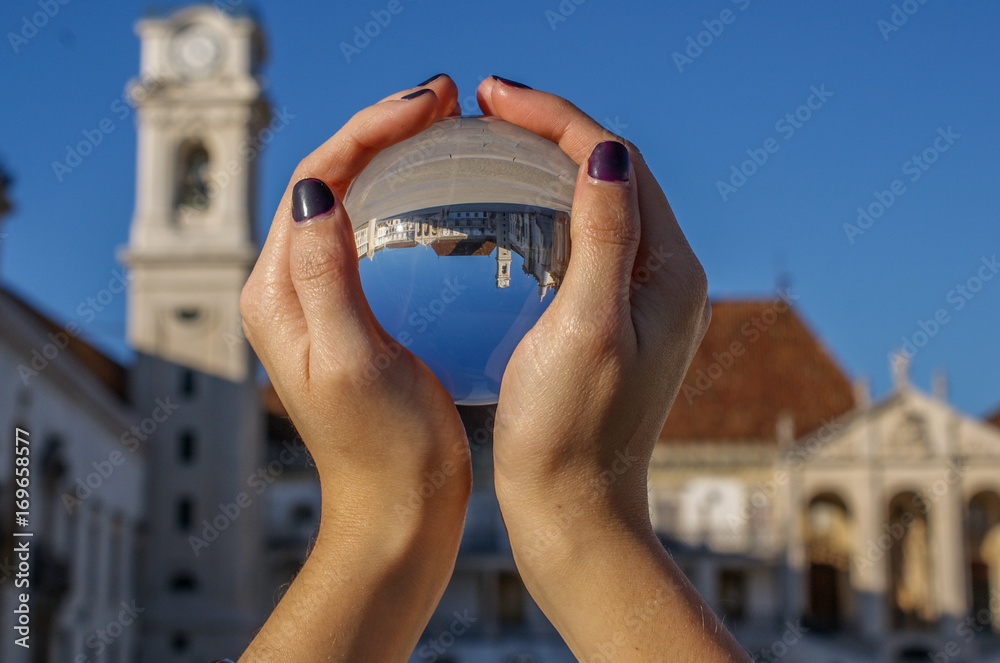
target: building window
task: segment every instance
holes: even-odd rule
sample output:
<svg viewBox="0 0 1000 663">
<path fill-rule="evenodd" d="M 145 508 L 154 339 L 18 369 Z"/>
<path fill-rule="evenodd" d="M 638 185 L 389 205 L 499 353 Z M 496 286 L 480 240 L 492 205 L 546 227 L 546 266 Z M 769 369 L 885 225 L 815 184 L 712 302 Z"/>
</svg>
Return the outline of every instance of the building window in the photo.
<svg viewBox="0 0 1000 663">
<path fill-rule="evenodd" d="M 187 633 L 178 631 L 172 634 L 170 642 L 172 650 L 175 652 L 183 652 L 188 650 L 190 645 L 190 640 Z"/>
<path fill-rule="evenodd" d="M 169 584 L 170 590 L 177 593 L 186 592 L 193 592 L 197 589 L 198 581 L 192 573 L 185 571 L 175 573 L 170 579 Z"/>
<path fill-rule="evenodd" d="M 717 605 L 724 616 L 729 620 L 735 622 L 741 621 L 745 618 L 746 610 L 746 575 L 744 571 L 738 570 L 721 570 L 719 577 L 718 599 Z"/>
<path fill-rule="evenodd" d="M 193 519 L 193 501 L 188 497 L 184 497 L 177 501 L 177 524 L 178 528 L 185 531 L 190 529 Z"/>
<path fill-rule="evenodd" d="M 189 399 L 195 395 L 196 391 L 195 372 L 189 369 L 185 369 L 181 371 L 180 380 L 180 388 L 179 390 L 182 396 Z"/>
<path fill-rule="evenodd" d="M 298 503 L 293 508 L 291 512 L 291 520 L 295 526 L 299 526 L 314 523 L 316 516 L 315 511 L 311 505 L 307 503 Z"/>
<path fill-rule="evenodd" d="M 524 603 L 525 588 L 518 574 L 510 572 L 503 572 L 499 574 L 498 591 L 498 616 L 501 624 L 509 626 L 523 624 L 525 620 Z"/>
<path fill-rule="evenodd" d="M 196 441 L 194 432 L 188 429 L 181 432 L 178 439 L 178 449 L 179 461 L 183 464 L 190 464 L 194 461 L 196 449 Z"/>
<path fill-rule="evenodd" d="M 174 310 L 174 312 L 176 319 L 182 322 L 196 322 L 201 316 L 201 312 L 199 308 L 195 307 L 181 307 Z"/>
</svg>

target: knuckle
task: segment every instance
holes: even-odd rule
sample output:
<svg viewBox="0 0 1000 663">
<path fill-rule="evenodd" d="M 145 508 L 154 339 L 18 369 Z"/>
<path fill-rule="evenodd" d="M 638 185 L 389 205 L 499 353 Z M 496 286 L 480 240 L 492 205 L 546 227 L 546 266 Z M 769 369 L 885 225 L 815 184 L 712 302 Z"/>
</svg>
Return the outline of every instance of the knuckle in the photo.
<svg viewBox="0 0 1000 663">
<path fill-rule="evenodd" d="M 564 339 L 568 346 L 574 348 L 584 359 L 593 361 L 610 359 L 619 356 L 624 346 L 625 316 L 615 307 L 598 311 L 588 307 L 571 315 L 563 317 L 557 322 L 556 336 Z M 552 337 L 546 332 L 545 337 Z"/>
<path fill-rule="evenodd" d="M 708 288 L 707 277 L 700 263 L 695 261 L 688 273 L 681 281 L 679 290 L 678 303 L 689 318 L 695 321 L 700 325 L 707 325 L 711 315 L 711 310 L 708 298 Z"/>
<path fill-rule="evenodd" d="M 266 338 L 266 330 L 273 328 L 278 319 L 277 313 L 282 296 L 281 289 L 277 284 L 267 281 L 265 277 L 261 277 L 256 270 L 251 275 L 240 293 L 239 308 L 244 335 L 250 343 L 256 347 L 254 337 Z"/>
<path fill-rule="evenodd" d="M 394 391 L 400 390 L 405 382 L 407 374 L 404 348 L 396 341 L 391 340 L 384 342 L 364 342 L 347 352 L 339 354 L 334 362 L 323 373 L 331 392 L 342 393 L 353 393 L 359 396 L 374 394 L 387 390 Z"/>
<path fill-rule="evenodd" d="M 257 288 L 255 283 L 252 278 L 247 281 L 242 290 L 240 295 L 239 306 L 244 332 L 248 335 L 259 321 L 258 318 L 258 303 Z"/>
<path fill-rule="evenodd" d="M 632 249 L 638 246 L 640 239 L 640 225 L 627 208 L 620 206 L 615 206 L 598 213 L 584 213 L 578 226 L 577 231 L 578 236 L 585 241 L 589 241 Z"/>
<path fill-rule="evenodd" d="M 317 160 L 313 152 L 302 158 L 297 164 L 293 172 L 292 182 L 297 182 L 302 179 L 309 177 L 309 173 L 314 172 L 315 166 Z"/>
<path fill-rule="evenodd" d="M 341 279 L 345 271 L 345 265 L 341 259 L 322 244 L 310 242 L 305 242 L 297 248 L 295 258 L 292 262 L 290 269 L 293 282 L 302 285 L 312 286 L 333 283 Z"/>
<path fill-rule="evenodd" d="M 243 335 L 247 342 L 253 347 L 255 347 L 254 334 L 252 325 L 248 323 L 247 319 L 244 315 L 241 322 L 242 326 Z"/>
</svg>

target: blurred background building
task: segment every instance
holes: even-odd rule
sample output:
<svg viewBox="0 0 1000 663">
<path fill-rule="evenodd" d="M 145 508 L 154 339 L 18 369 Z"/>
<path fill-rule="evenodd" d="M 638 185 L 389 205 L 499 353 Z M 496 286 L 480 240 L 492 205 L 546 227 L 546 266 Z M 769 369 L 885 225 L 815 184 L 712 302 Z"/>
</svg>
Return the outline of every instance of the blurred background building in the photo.
<svg viewBox="0 0 1000 663">
<path fill-rule="evenodd" d="M 314 471 L 273 389 L 258 382 L 239 321 L 238 294 L 258 252 L 254 235 L 255 163 L 249 153 L 271 121 L 257 75 L 264 53 L 263 37 L 252 20 L 202 6 L 138 23 L 144 76 L 127 86 L 138 111 L 137 194 L 129 242 L 120 255 L 128 271 L 107 285 L 110 292 L 128 288 L 128 338 L 138 359 L 124 368 L 79 338 L 79 329 L 48 318 L 8 291 L 0 291 L 0 369 L 0 426 L 30 430 L 32 447 L 33 649 L 23 651 L 6 636 L 0 643 L 2 661 L 199 662 L 240 654 L 301 565 L 319 524 L 319 488 Z M 905 358 L 895 358 L 893 391 L 873 400 L 863 380 L 852 383 L 780 290 L 774 298 L 714 302 L 714 317 L 655 450 L 649 478 L 650 511 L 655 528 L 681 568 L 757 659 L 819 662 L 1000 661 L 1000 413 L 983 422 L 951 408 L 943 376 L 927 394 L 910 384 Z M 573 657 L 523 588 L 512 559 L 492 486 L 489 409 L 463 409 L 473 453 L 475 483 L 458 563 L 444 598 L 412 657 L 412 661 L 527 663 L 573 661 Z M 11 463 L 0 469 L 0 631 L 10 634 L 14 591 Z M 12 438 L 3 435 L 0 452 L 11 459 Z M 0 213 L 9 207 L 0 184 Z"/>
</svg>

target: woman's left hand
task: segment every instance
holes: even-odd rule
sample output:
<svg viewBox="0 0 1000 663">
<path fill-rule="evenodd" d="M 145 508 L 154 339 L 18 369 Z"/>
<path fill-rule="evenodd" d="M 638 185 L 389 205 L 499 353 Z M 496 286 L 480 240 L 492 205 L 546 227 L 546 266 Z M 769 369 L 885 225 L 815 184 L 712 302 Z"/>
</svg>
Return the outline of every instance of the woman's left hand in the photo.
<svg viewBox="0 0 1000 663">
<path fill-rule="evenodd" d="M 241 304 L 245 332 L 317 466 L 322 492 L 321 528 L 311 556 L 241 661 L 406 661 L 448 583 L 458 550 L 471 483 L 471 466 L 463 426 L 450 396 L 426 366 L 392 339 L 377 323 L 361 289 L 353 228 L 341 201 L 351 181 L 379 151 L 426 129 L 433 121 L 456 112 L 457 89 L 449 77 L 439 75 L 418 94 L 405 90 L 359 112 L 339 131 L 298 165 L 280 204 L 259 259 L 242 293 Z"/>
</svg>

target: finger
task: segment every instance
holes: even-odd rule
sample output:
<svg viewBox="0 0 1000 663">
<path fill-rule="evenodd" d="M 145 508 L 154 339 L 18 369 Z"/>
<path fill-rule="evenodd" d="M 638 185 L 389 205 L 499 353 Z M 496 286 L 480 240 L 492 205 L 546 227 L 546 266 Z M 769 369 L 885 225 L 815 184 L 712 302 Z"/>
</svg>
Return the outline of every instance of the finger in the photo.
<svg viewBox="0 0 1000 663">
<path fill-rule="evenodd" d="M 266 362 L 272 348 L 283 348 L 292 339 L 284 337 L 293 333 L 305 333 L 305 326 L 295 327 L 294 320 L 303 318 L 303 313 L 290 278 L 288 237 L 292 224 L 290 201 L 293 185 L 300 180 L 315 177 L 327 183 L 341 199 L 348 185 L 378 151 L 420 132 L 437 119 L 439 109 L 435 95 L 425 94 L 410 100 L 392 100 L 369 107 L 357 113 L 332 137 L 299 164 L 283 195 L 260 255 L 245 288 L 241 304 L 250 337 L 255 337 L 254 346 L 262 362 Z"/>
<path fill-rule="evenodd" d="M 439 116 L 446 117 L 457 102 L 458 94 L 457 87 L 453 81 L 447 74 L 441 73 L 432 77 L 412 88 L 395 93 L 382 99 L 379 103 L 400 99 L 421 89 L 430 89 L 434 91 L 439 101 Z"/>
<path fill-rule="evenodd" d="M 434 89 L 427 87 L 409 94 L 375 104 L 356 113 L 344 127 L 299 163 L 294 181 L 308 177 L 315 177 L 327 183 L 333 192 L 342 198 L 350 183 L 379 151 L 412 136 L 426 128 L 435 120 L 443 116 L 442 105 Z"/>
<path fill-rule="evenodd" d="M 308 178 L 295 183 L 292 194 L 289 257 L 290 278 L 302 309 L 309 335 L 310 349 L 318 349 L 328 358 L 352 356 L 380 332 L 361 289 L 354 235 L 346 210 L 327 185 L 319 179 Z"/>
<path fill-rule="evenodd" d="M 597 143 L 618 138 L 565 99 L 545 92 L 513 84 L 497 77 L 490 77 L 482 81 L 477 91 L 477 98 L 484 113 L 497 116 L 555 142 L 572 159 L 578 164 L 584 163 Z"/>
<path fill-rule="evenodd" d="M 697 301 L 704 286 L 704 274 L 673 214 L 662 190 L 635 146 L 623 140 L 628 145 L 638 190 L 641 230 L 641 240 L 635 267 L 641 288 L 633 289 L 632 302 L 658 320 L 674 314 L 676 304 L 689 294 L 696 308 L 702 306 Z M 579 164 L 583 163 L 596 144 L 614 138 L 612 134 L 566 99 L 545 92 L 503 83 L 503 79 L 487 78 L 480 85 L 476 95 L 483 111 L 525 128 L 558 144 L 563 151 Z"/>
<path fill-rule="evenodd" d="M 623 305 L 627 308 L 632 271 L 640 239 L 640 222 L 637 191 L 628 150 L 621 142 L 607 141 L 597 144 L 578 175 L 571 213 L 571 238 L 572 250 L 566 275 L 560 289 L 561 306 L 574 301 L 586 308 L 618 313 Z"/>
</svg>

